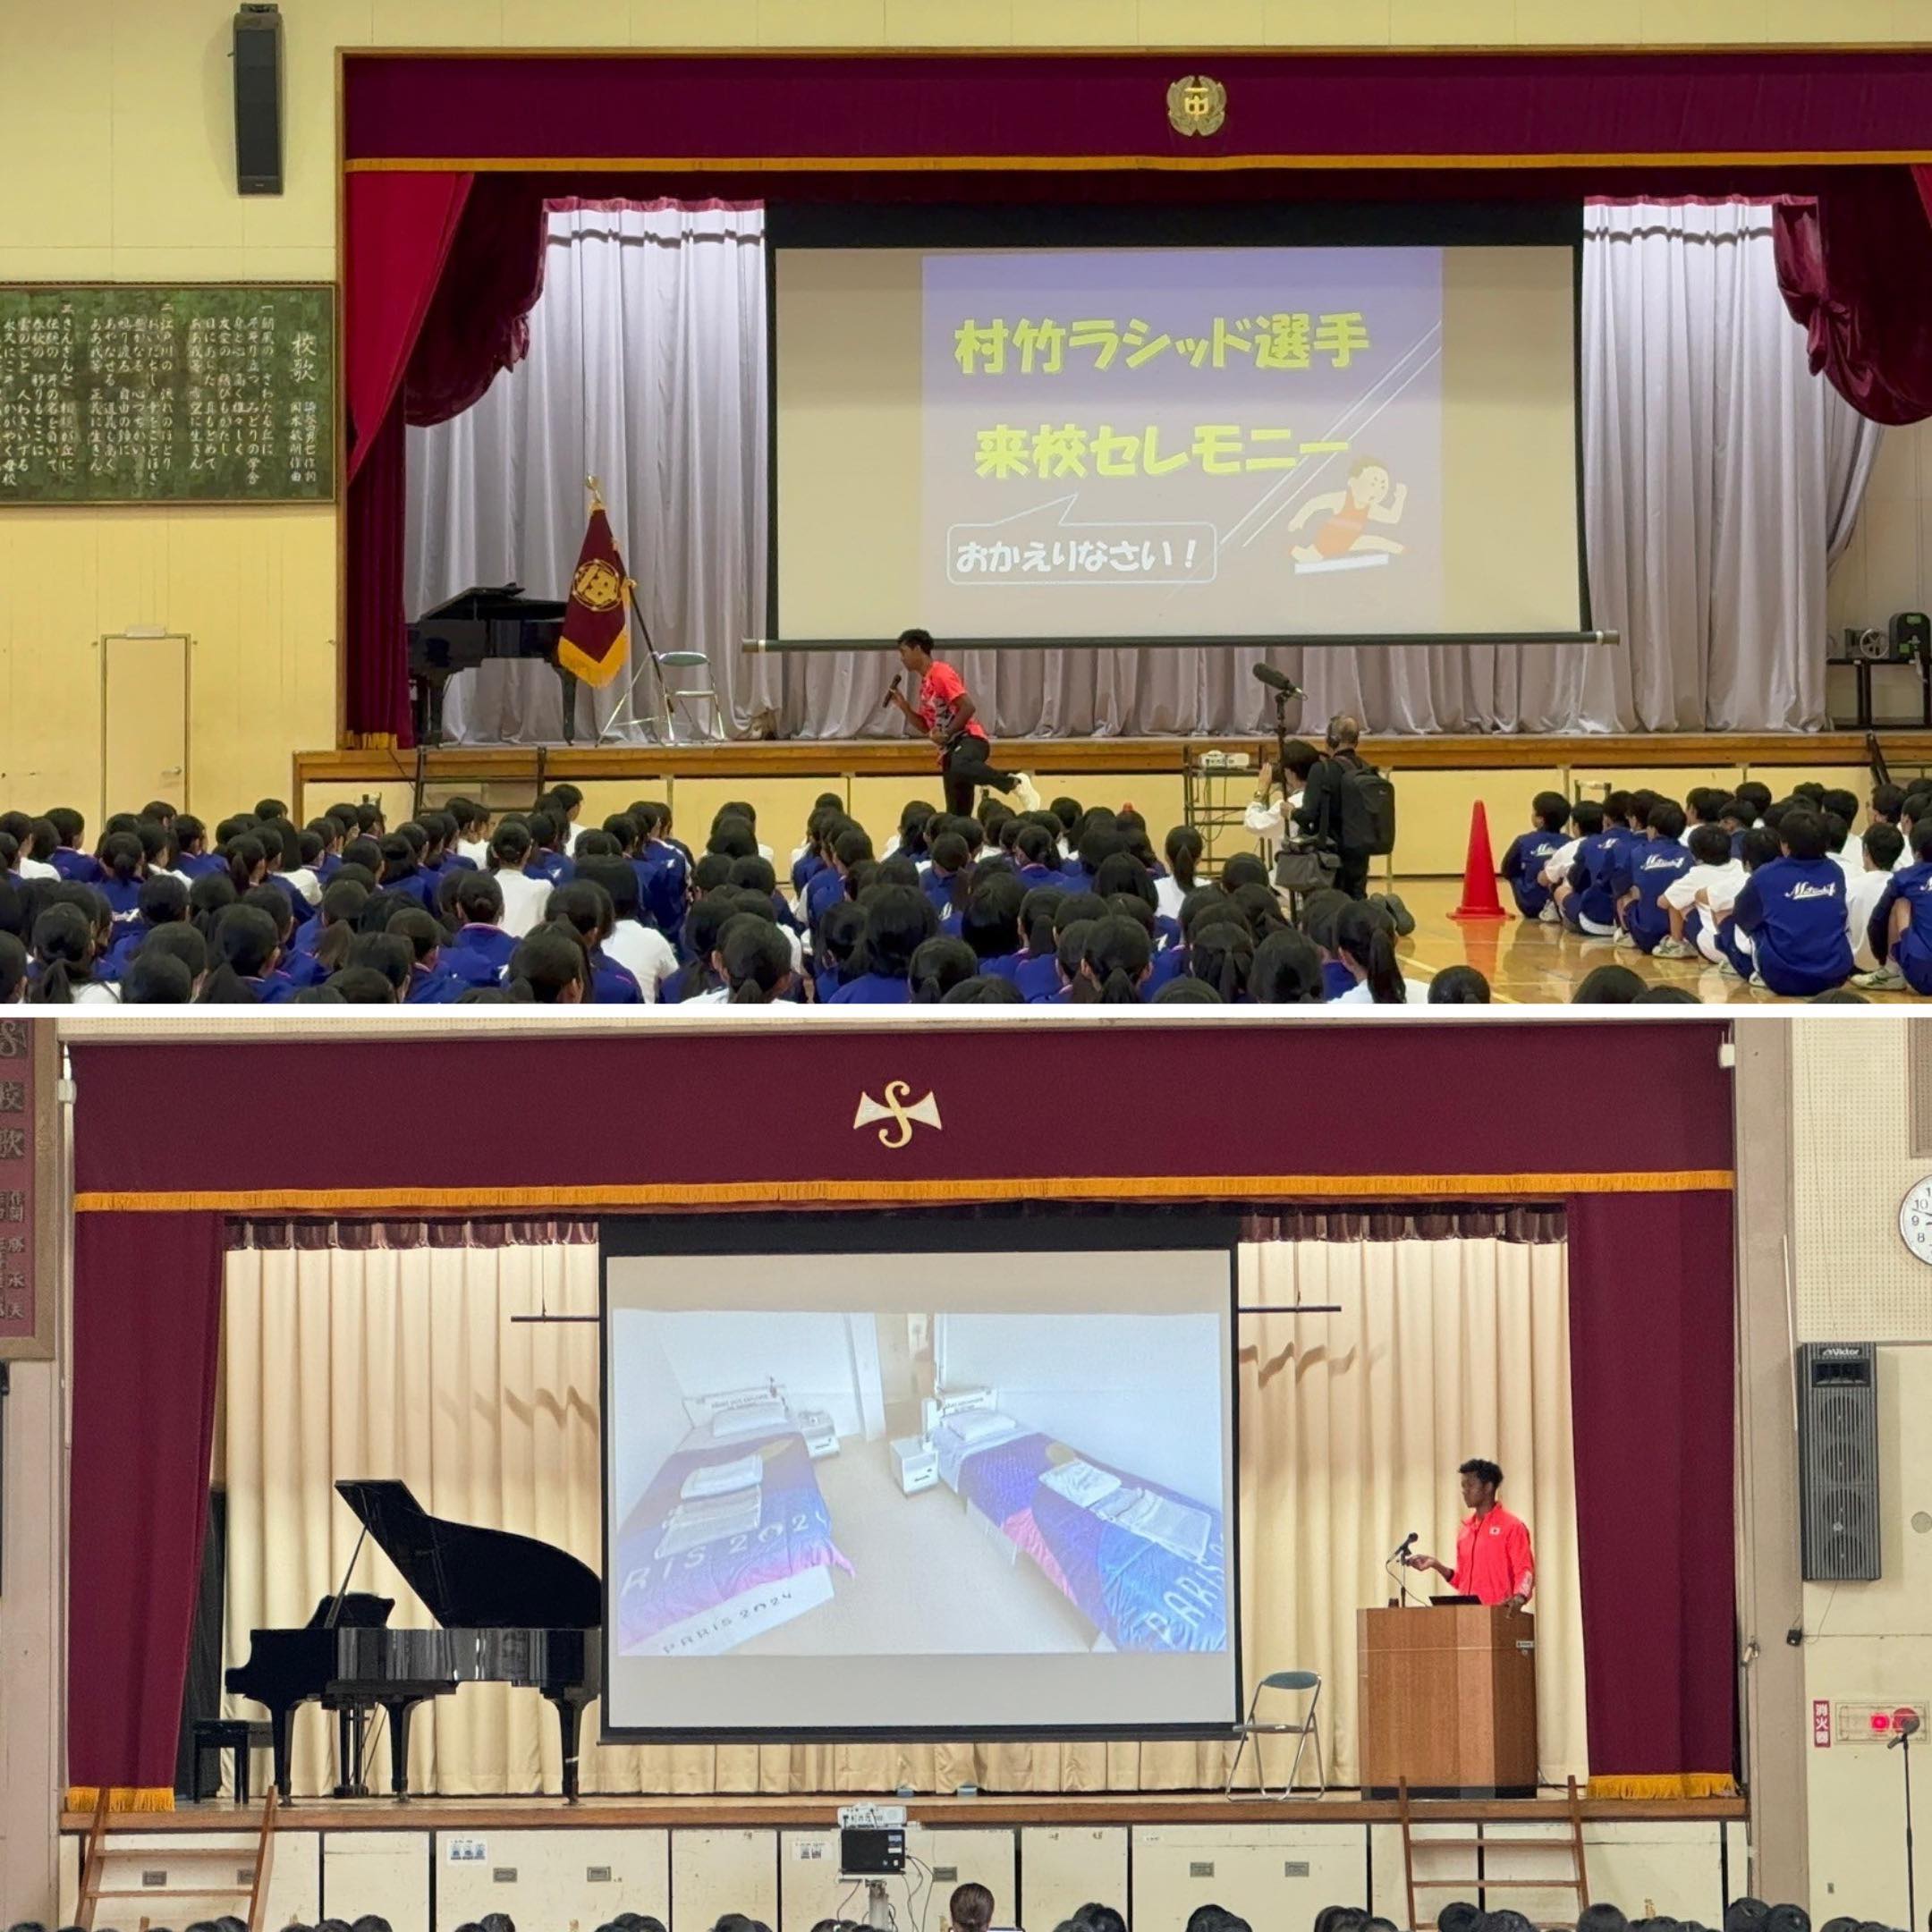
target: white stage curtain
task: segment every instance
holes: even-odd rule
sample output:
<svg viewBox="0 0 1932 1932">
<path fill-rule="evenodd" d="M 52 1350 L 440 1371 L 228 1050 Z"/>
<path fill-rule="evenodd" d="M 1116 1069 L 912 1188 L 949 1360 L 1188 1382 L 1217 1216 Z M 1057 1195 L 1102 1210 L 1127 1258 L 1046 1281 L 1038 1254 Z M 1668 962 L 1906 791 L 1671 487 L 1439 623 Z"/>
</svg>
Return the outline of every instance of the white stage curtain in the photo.
<svg viewBox="0 0 1932 1932">
<path fill-rule="evenodd" d="M 1585 511 L 1595 623 L 1624 633 L 1622 649 L 1313 651 L 1278 657 L 1309 689 L 1300 716 L 1311 727 L 1343 709 L 1386 732 L 1594 732 L 1815 729 L 1824 724 L 1825 573 L 1852 532 L 1880 433 L 1806 368 L 1804 339 L 1778 295 L 1766 206 L 1593 205 L 1586 212 L 1582 330 Z M 462 417 L 411 436 L 408 597 L 412 614 L 476 582 L 520 579 L 534 595 L 563 596 L 582 530 L 582 474 L 600 474 L 659 646 L 707 650 L 730 735 L 769 705 L 784 736 L 893 736 L 897 723 L 878 709 L 882 660 L 851 654 L 776 661 L 744 658 L 739 640 L 765 628 L 767 408 L 762 216 L 756 211 L 598 202 L 553 212 L 548 280 L 531 319 L 531 355 Z M 1240 649 L 1106 652 L 963 653 L 962 669 L 999 734 L 1078 736 L 1263 730 L 1272 711 Z M 470 707 L 479 731 L 521 741 L 546 728 L 511 702 Z M 589 736 L 615 705 L 615 691 L 580 694 L 580 735 Z M 648 681 L 635 693 L 640 716 L 652 708 Z"/>
<path fill-rule="evenodd" d="M 767 550 L 767 391 L 764 212 L 755 206 L 568 200 L 552 206 L 544 293 L 532 313 L 528 359 L 496 382 L 476 407 L 432 429 L 410 428 L 405 604 L 411 617 L 472 585 L 520 581 L 531 597 L 563 598 L 580 551 L 589 510 L 583 479 L 596 474 L 657 648 L 707 651 L 727 735 L 744 732 L 755 707 L 775 701 L 778 674 L 743 657 L 740 640 L 764 630 Z M 576 739 L 586 742 L 608 724 L 628 686 L 636 719 L 657 709 L 657 687 L 633 626 L 630 672 L 599 691 L 576 685 Z M 525 741 L 523 714 L 499 701 L 475 705 L 460 692 L 451 724 L 469 715 L 480 741 Z M 555 714 L 555 682 L 543 673 L 512 682 Z M 672 688 L 706 681 L 688 669 L 670 674 Z M 708 729 L 709 712 L 693 708 L 691 723 Z M 620 724 L 615 741 L 637 736 Z"/>
<path fill-rule="evenodd" d="M 1460 1238 L 1250 1242 L 1240 1250 L 1243 1302 L 1343 1304 L 1339 1316 L 1258 1317 L 1243 1325 L 1240 1375 L 1246 1670 L 1318 1668 L 1332 1783 L 1356 1775 L 1356 1610 L 1390 1594 L 1382 1560 L 1409 1529 L 1453 1558 L 1458 1463 L 1473 1453 L 1492 1456 L 1506 1469 L 1505 1500 L 1530 1522 L 1538 1550 L 1537 1627 L 1545 1779 L 1585 1774 L 1583 1672 L 1576 1558 L 1563 1245 Z M 348 1564 L 358 1525 L 331 1487 L 339 1477 L 399 1477 L 431 1513 L 536 1536 L 599 1565 L 598 1333 L 593 1325 L 513 1325 L 515 1313 L 593 1313 L 597 1303 L 595 1245 L 558 1243 L 435 1248 L 257 1247 L 232 1251 L 226 1267 L 223 1413 L 228 1530 L 225 1663 L 242 1660 L 251 1628 L 302 1624 Z M 969 1780 L 996 1790 L 1219 1789 L 1233 1747 L 1189 1742 L 604 1748 L 595 1744 L 595 1707 L 587 1715 L 583 1788 L 602 1792 L 950 1790 Z M 558 1790 L 560 1771 L 554 1714 L 532 1693 L 477 1684 L 422 1707 L 413 1725 L 412 1786 L 453 1796 Z M 334 1722 L 309 1710 L 296 1721 L 296 1785 L 311 1795 L 334 1784 Z M 371 1545 L 359 1564 L 354 1587 L 396 1597 L 395 1626 L 428 1624 L 428 1611 Z M 1271 1741 L 1266 1762 L 1277 1784 L 1286 1767 Z"/>
</svg>

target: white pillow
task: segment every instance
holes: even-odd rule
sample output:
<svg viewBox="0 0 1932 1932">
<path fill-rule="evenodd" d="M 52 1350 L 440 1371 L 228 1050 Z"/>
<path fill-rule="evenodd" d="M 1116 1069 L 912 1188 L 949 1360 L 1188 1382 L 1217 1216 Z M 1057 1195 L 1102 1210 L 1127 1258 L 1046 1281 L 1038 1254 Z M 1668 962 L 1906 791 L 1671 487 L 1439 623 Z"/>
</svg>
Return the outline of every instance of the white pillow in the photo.
<svg viewBox="0 0 1932 1932">
<path fill-rule="evenodd" d="M 978 1445 L 1016 1432 L 1019 1427 L 1013 1419 L 997 1411 L 988 1410 L 974 1410 L 955 1413 L 946 1419 L 945 1425 L 962 1443 L 969 1446 Z"/>
<path fill-rule="evenodd" d="M 775 1395 L 717 1413 L 712 1419 L 711 1433 L 715 1440 L 728 1440 L 785 1427 L 789 1419 L 784 1402 Z"/>
</svg>

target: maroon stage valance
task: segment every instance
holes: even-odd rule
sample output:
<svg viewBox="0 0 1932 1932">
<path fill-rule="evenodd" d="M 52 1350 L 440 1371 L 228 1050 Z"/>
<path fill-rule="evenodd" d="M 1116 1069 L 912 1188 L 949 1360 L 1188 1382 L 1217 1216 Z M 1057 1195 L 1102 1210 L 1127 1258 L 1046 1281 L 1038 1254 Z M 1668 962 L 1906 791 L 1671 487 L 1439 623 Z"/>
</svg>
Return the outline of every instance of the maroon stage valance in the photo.
<svg viewBox="0 0 1932 1932">
<path fill-rule="evenodd" d="M 1559 1199 L 1574 1192 L 1730 1185 L 1730 1078 L 1718 1065 L 1723 1021 L 1665 1021 L 1429 1022 L 1398 1026 L 1137 1028 L 1130 1034 L 1040 1028 L 741 1030 L 256 1043 L 77 1043 L 77 1185 L 81 1209 L 176 1204 L 239 1213 L 553 1214 L 647 1206 L 1042 1199 Z M 889 1113 L 930 1095 L 940 1127 Z M 1580 1132 L 1576 1096 L 1589 1095 L 1589 1132 Z"/>
<path fill-rule="evenodd" d="M 347 54 L 344 61 L 345 155 L 351 164 L 417 159 L 460 168 L 614 163 L 723 169 L 781 160 L 931 167 L 1255 165 L 1316 166 L 1703 163 L 1798 158 L 1932 159 L 1932 51 L 1741 48 L 1733 51 L 1318 53 L 1092 52 L 720 54 L 620 51 L 598 56 Z M 1207 138 L 1177 133 L 1168 122 L 1167 89 L 1177 78 L 1200 71 L 1227 88 L 1225 124 Z"/>
</svg>

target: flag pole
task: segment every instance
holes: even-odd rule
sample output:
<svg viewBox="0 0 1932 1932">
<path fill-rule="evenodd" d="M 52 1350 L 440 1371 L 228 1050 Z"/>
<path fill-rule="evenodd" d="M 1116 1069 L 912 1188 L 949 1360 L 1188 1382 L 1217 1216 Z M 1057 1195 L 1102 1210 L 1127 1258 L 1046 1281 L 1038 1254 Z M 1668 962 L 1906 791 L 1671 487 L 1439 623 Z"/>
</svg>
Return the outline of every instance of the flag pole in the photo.
<svg viewBox="0 0 1932 1932">
<path fill-rule="evenodd" d="M 627 575 L 624 580 L 625 596 L 653 668 L 660 691 L 667 731 L 674 741 L 676 712 L 674 695 L 666 682 L 661 660 L 649 632 L 648 626 L 636 596 L 636 580 Z M 591 476 L 585 480 L 591 495 L 593 510 L 605 508 L 597 477 Z"/>
</svg>

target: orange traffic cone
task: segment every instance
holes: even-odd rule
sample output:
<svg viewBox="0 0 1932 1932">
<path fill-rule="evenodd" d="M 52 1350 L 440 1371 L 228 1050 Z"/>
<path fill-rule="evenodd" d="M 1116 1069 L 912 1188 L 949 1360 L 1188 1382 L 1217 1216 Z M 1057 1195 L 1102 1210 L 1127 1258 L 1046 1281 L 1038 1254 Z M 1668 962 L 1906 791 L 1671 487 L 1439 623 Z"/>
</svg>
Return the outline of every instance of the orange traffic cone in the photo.
<svg viewBox="0 0 1932 1932">
<path fill-rule="evenodd" d="M 1508 917 L 1500 902 L 1485 807 L 1479 799 L 1473 804 L 1462 899 L 1449 917 L 1457 920 L 1501 920 Z"/>
</svg>

